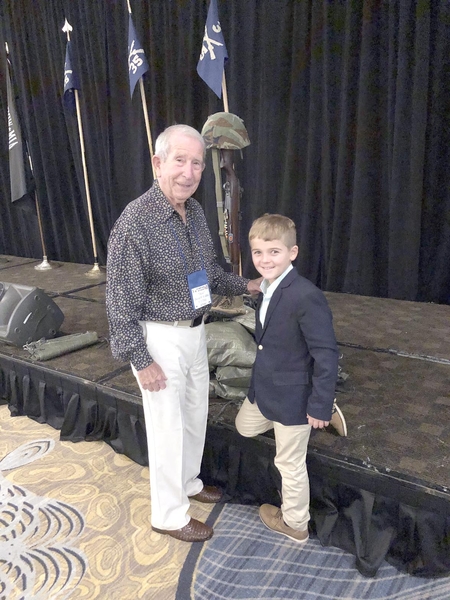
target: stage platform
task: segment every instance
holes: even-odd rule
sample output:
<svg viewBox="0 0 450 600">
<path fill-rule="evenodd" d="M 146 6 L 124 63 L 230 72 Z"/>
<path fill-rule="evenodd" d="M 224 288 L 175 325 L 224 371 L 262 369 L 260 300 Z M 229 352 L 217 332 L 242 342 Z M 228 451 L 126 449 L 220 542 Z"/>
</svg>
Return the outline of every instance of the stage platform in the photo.
<svg viewBox="0 0 450 600">
<path fill-rule="evenodd" d="M 355 554 L 357 569 L 372 577 L 385 558 L 401 569 L 417 575 L 434 576 L 450 575 L 450 306 L 410 302 L 327 292 L 341 354 L 340 365 L 348 379 L 337 387 L 337 400 L 347 419 L 349 434 L 345 439 L 329 431 L 312 433 L 308 458 L 311 485 L 312 529 L 323 543 L 341 547 Z M 45 362 L 34 362 L 26 350 L 0 342 L 0 396 L 8 403 L 12 416 L 25 415 L 59 429 L 63 440 L 103 440 L 138 463 L 147 464 L 146 436 L 140 392 L 128 365 L 115 361 L 110 354 L 105 306 L 105 272 L 93 278 L 86 275 L 92 266 L 57 262 L 51 271 L 37 271 L 38 260 L 0 255 L 0 281 L 39 287 L 54 299 L 66 317 L 60 331 L 62 335 L 96 330 L 101 343 Z M 274 442 L 270 434 L 247 440 L 238 435 L 233 424 L 239 403 L 211 397 L 203 471 L 204 479 L 222 486 L 228 501 L 245 503 L 278 502 L 279 475 L 273 464 Z"/>
</svg>

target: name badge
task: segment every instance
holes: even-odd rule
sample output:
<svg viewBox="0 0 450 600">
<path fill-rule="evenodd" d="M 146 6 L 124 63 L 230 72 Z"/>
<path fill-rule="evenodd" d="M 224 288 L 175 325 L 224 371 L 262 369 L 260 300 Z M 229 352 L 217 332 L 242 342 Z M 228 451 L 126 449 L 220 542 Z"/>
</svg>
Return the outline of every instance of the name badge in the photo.
<svg viewBox="0 0 450 600">
<path fill-rule="evenodd" d="M 209 285 L 206 270 L 202 269 L 203 270 L 196 271 L 188 275 L 187 278 L 192 304 L 195 310 L 199 309 L 211 303 L 211 297 Z"/>
</svg>

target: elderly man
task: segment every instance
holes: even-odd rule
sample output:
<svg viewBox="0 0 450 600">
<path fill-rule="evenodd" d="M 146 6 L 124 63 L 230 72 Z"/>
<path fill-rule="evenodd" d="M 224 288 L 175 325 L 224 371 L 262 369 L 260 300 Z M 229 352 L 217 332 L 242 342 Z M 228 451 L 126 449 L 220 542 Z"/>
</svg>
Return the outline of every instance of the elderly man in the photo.
<svg viewBox="0 0 450 600">
<path fill-rule="evenodd" d="M 219 502 L 222 493 L 216 488 L 204 485 L 199 476 L 204 446 L 208 411 L 209 373 L 203 317 L 211 302 L 211 294 L 234 295 L 258 292 L 260 279 L 251 281 L 224 271 L 216 262 L 211 238 L 203 211 L 197 201 L 191 197 L 198 187 L 204 167 L 205 144 L 202 137 L 196 130 L 186 125 L 175 125 L 166 129 L 157 139 L 153 161 L 157 178 L 151 189 L 127 206 L 113 228 L 108 245 L 106 301 L 113 355 L 118 359 L 130 361 L 142 394 L 147 434 L 151 493 L 151 522 L 153 530 L 183 541 L 205 541 L 213 535 L 213 529 L 188 515 L 189 497 L 202 502 Z"/>
</svg>

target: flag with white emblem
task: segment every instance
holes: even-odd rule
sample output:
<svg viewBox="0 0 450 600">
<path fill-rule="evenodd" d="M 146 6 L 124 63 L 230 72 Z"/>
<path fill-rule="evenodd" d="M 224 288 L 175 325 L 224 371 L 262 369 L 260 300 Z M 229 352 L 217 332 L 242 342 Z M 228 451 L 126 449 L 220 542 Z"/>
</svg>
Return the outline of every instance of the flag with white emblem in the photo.
<svg viewBox="0 0 450 600">
<path fill-rule="evenodd" d="M 31 169 L 27 160 L 27 152 L 26 143 L 22 136 L 21 128 L 15 102 L 10 73 L 10 65 L 8 60 L 7 63 L 6 75 L 7 93 L 8 127 L 10 183 L 11 197 L 11 201 L 17 203 L 21 208 L 28 209 L 30 205 L 34 210 L 34 205 L 28 202 L 32 198 L 31 194 L 33 190 L 34 184 L 32 178 Z"/>
<path fill-rule="evenodd" d="M 66 52 L 64 70 L 64 91 L 63 96 L 65 107 L 73 109 L 75 108 L 75 97 L 74 90 L 80 90 L 80 84 L 76 73 L 73 67 L 73 63 L 71 53 L 71 43 L 69 39 L 66 46 Z"/>
<path fill-rule="evenodd" d="M 24 156 L 22 138 L 13 96 L 11 86 L 9 68 L 6 73 L 7 85 L 8 119 L 9 141 L 9 155 L 10 173 L 11 195 L 11 201 L 13 202 L 23 197 L 27 192 L 24 164 Z"/>
<path fill-rule="evenodd" d="M 227 51 L 218 15 L 217 0 L 211 0 L 208 12 L 200 57 L 197 67 L 198 74 L 220 99 L 222 95 L 222 82 L 225 63 L 228 58 Z"/>
<path fill-rule="evenodd" d="M 150 69 L 146 59 L 144 51 L 137 37 L 132 18 L 130 13 L 129 18 L 128 47 L 128 56 L 129 76 L 130 94 L 132 97 L 137 81 Z"/>
</svg>

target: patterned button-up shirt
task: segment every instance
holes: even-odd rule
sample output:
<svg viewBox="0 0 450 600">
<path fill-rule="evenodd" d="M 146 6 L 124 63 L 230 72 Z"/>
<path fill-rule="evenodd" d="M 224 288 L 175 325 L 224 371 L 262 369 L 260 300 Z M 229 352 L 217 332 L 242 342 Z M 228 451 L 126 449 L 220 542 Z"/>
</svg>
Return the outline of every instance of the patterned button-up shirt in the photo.
<svg viewBox="0 0 450 600">
<path fill-rule="evenodd" d="M 152 363 L 139 321 L 170 321 L 191 319 L 201 315 L 207 310 L 208 306 L 195 310 L 192 305 L 186 274 L 205 268 L 212 293 L 223 295 L 239 295 L 245 292 L 249 280 L 225 271 L 217 264 L 211 237 L 203 210 L 195 199 L 189 198 L 186 202 L 186 225 L 165 197 L 156 181 L 152 188 L 126 207 L 112 229 L 108 244 L 106 305 L 109 324 L 111 349 L 114 357 L 124 361 L 129 360 L 137 370 L 142 370 Z"/>
</svg>

